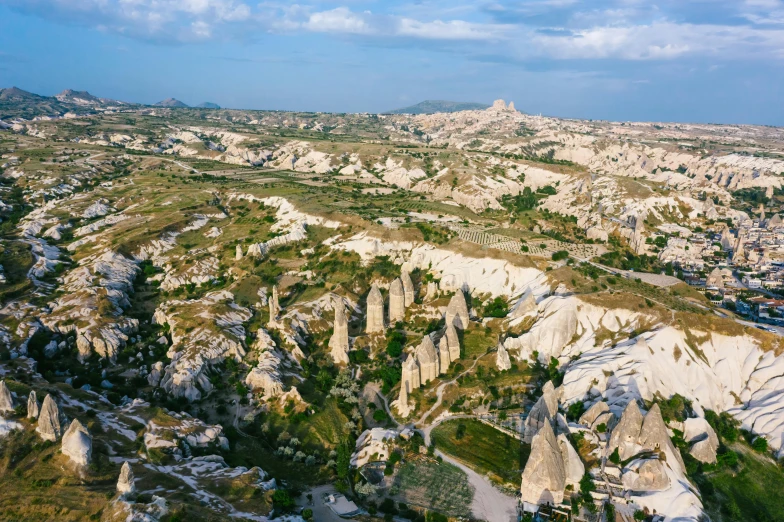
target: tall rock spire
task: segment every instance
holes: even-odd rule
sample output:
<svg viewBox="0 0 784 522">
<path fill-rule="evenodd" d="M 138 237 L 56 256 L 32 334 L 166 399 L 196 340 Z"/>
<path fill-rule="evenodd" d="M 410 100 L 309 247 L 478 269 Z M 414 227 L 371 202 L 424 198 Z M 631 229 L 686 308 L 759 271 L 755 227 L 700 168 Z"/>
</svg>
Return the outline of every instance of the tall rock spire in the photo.
<svg viewBox="0 0 784 522">
<path fill-rule="evenodd" d="M 384 306 L 382 294 L 375 283 L 374 283 L 368 295 L 367 300 L 366 327 L 366 333 L 370 334 L 382 332 L 384 331 Z"/>
<path fill-rule="evenodd" d="M 329 346 L 331 349 L 331 355 L 335 364 L 348 364 L 349 339 L 348 334 L 348 323 L 345 313 L 343 301 L 339 299 L 334 302 L 335 316 L 333 334 L 329 342 Z"/>
</svg>

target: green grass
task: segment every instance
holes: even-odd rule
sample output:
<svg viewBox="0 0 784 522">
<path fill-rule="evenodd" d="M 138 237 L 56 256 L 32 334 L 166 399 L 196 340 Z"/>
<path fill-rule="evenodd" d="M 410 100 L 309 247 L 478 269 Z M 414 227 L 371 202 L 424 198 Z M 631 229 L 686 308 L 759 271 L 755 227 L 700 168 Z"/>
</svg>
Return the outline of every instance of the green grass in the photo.
<svg viewBox="0 0 784 522">
<path fill-rule="evenodd" d="M 401 468 L 396 477 L 392 491 L 398 490 L 397 498 L 407 504 L 421 506 L 454 517 L 462 517 L 467 518 L 470 513 L 470 506 L 473 496 L 473 491 L 467 480 L 465 473 L 455 466 L 445 463 L 438 463 L 426 461 L 408 462 Z"/>
<path fill-rule="evenodd" d="M 432 438 L 438 449 L 460 460 L 479 473 L 489 475 L 495 482 L 508 483 L 518 485 L 522 471 L 530 453 L 530 446 L 522 443 L 518 440 L 477 420 L 466 419 L 444 422 L 433 430 Z M 460 431 L 465 431 L 459 439 L 458 430 L 461 425 Z"/>
<path fill-rule="evenodd" d="M 469 359 L 483 355 L 491 348 L 495 346 L 496 342 L 496 334 L 486 334 L 484 329 L 476 328 L 470 328 L 464 331 L 462 341 L 464 348 L 464 358 Z"/>
<path fill-rule="evenodd" d="M 784 521 L 784 497 L 781 493 L 784 489 L 784 471 L 777 465 L 768 459 L 754 453 L 745 446 L 737 444 L 731 448 L 739 453 L 740 461 L 739 470 L 725 469 L 698 475 L 695 480 L 702 494 L 705 507 L 712 520 L 719 522 L 777 522 Z"/>
</svg>

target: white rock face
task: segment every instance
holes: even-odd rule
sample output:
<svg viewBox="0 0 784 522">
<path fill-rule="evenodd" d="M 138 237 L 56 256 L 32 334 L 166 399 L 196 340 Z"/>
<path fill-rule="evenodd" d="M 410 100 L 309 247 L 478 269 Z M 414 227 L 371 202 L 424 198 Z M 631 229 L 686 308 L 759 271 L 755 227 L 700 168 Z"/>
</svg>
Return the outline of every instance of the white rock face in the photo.
<svg viewBox="0 0 784 522">
<path fill-rule="evenodd" d="M 43 402 L 37 425 L 36 431 L 42 439 L 54 442 L 62 435 L 62 430 L 63 416 L 59 406 L 48 393 Z"/>
<path fill-rule="evenodd" d="M 717 462 L 717 452 L 719 445 L 719 441 L 715 432 L 708 422 L 702 418 L 690 418 L 685 420 L 684 425 L 684 438 L 691 446 L 689 451 L 690 455 L 699 461 L 707 464 L 711 464 Z"/>
<path fill-rule="evenodd" d="M 349 348 L 348 323 L 345 313 L 345 308 L 342 301 L 336 301 L 334 306 L 335 310 L 335 317 L 333 334 L 329 341 L 330 353 L 333 360 L 336 364 L 348 364 L 349 360 L 348 356 Z"/>
<path fill-rule="evenodd" d="M 615 425 L 615 418 L 606 402 L 599 401 L 592 405 L 579 419 L 579 423 L 588 427 L 594 431 L 599 431 L 599 426 L 604 425 L 606 432 L 612 429 Z"/>
<path fill-rule="evenodd" d="M 398 322 L 405 320 L 405 297 L 403 284 L 399 278 L 391 282 L 389 293 L 389 322 L 391 326 Z"/>
<path fill-rule="evenodd" d="M 269 324 L 270 326 L 277 325 L 278 318 L 280 313 L 280 307 L 278 298 L 278 294 L 277 285 L 273 285 L 272 295 L 269 300 L 269 314 L 270 312 Z"/>
<path fill-rule="evenodd" d="M 422 385 L 436 379 L 439 374 L 439 365 L 440 361 L 437 355 L 435 347 L 429 335 L 425 335 L 422 341 L 416 351 L 416 357 L 420 370 L 420 381 Z"/>
<path fill-rule="evenodd" d="M 384 332 L 384 306 L 383 297 L 375 282 L 372 286 L 367 298 L 366 332 L 369 334 Z"/>
<path fill-rule="evenodd" d="M 80 466 L 84 466 L 88 465 L 91 458 L 92 448 L 92 438 L 89 432 L 81 423 L 78 419 L 74 419 L 69 427 L 63 436 L 62 443 L 62 453 L 70 458 L 76 464 Z"/>
<path fill-rule="evenodd" d="M 164 374 L 164 367 L 163 362 L 159 361 L 151 365 L 151 370 L 147 377 L 148 383 L 154 387 L 158 387 Z"/>
<path fill-rule="evenodd" d="M 14 411 L 13 400 L 11 393 L 7 385 L 4 380 L 0 382 L 0 413 L 9 413 Z"/>
<path fill-rule="evenodd" d="M 134 474 L 128 462 L 127 461 L 123 463 L 116 487 L 117 493 L 121 496 L 133 496 L 136 492 Z"/>
<path fill-rule="evenodd" d="M 543 387 L 543 394 L 534 405 L 525 420 L 524 438 L 524 442 L 531 444 L 534 437 L 545 425 L 552 426 L 558 411 L 558 398 L 552 381 L 548 381 Z"/>
<path fill-rule="evenodd" d="M 36 393 L 33 389 L 29 395 L 28 399 L 27 408 L 27 419 L 34 419 L 38 418 L 39 414 L 39 405 L 37 399 Z"/>
<path fill-rule="evenodd" d="M 407 307 L 411 306 L 414 302 L 415 298 L 415 291 L 414 286 L 408 271 L 403 270 L 401 276 L 404 292 L 404 306 Z"/>
<path fill-rule="evenodd" d="M 638 492 L 659 491 L 664 490 L 670 487 L 670 481 L 664 465 L 659 459 L 637 459 L 629 463 L 624 470 L 622 477 L 622 482 L 625 489 Z"/>
<path fill-rule="evenodd" d="M 446 334 L 440 338 L 438 349 L 437 349 L 439 361 L 439 374 L 441 375 L 445 374 L 448 370 L 451 364 L 451 358 L 447 339 Z"/>
<path fill-rule="evenodd" d="M 457 291 L 450 301 L 447 308 L 445 317 L 447 325 L 453 325 L 458 328 L 463 329 L 467 328 L 469 324 L 469 317 L 467 305 L 463 291 Z"/>
<path fill-rule="evenodd" d="M 257 338 L 252 348 L 255 352 L 259 352 L 258 365 L 252 369 L 246 377 L 245 381 L 252 391 L 262 394 L 263 398 L 276 397 L 284 394 L 284 388 L 282 380 L 281 367 L 283 360 L 283 356 L 277 351 L 273 340 L 265 330 L 259 329 L 257 333 Z"/>
<path fill-rule="evenodd" d="M 402 366 L 402 372 L 400 388 L 400 393 L 397 406 L 399 413 L 405 417 L 409 411 L 409 397 L 412 391 L 421 387 L 420 373 L 420 369 L 414 354 L 409 354 Z"/>
<path fill-rule="evenodd" d="M 501 371 L 508 370 L 511 368 L 511 362 L 508 353 L 504 347 L 503 344 L 499 344 L 497 349 L 496 364 L 497 369 Z"/>
<path fill-rule="evenodd" d="M 449 350 L 450 357 L 450 361 L 454 362 L 460 358 L 460 349 L 459 338 L 457 332 L 453 323 L 447 322 L 444 336 L 446 337 Z"/>
<path fill-rule="evenodd" d="M 546 422 L 542 428 L 533 438 L 530 456 L 522 475 L 521 492 L 522 501 L 530 504 L 539 505 L 548 503 L 557 504 L 563 502 L 567 473 L 561 448 L 550 424 Z"/>
</svg>

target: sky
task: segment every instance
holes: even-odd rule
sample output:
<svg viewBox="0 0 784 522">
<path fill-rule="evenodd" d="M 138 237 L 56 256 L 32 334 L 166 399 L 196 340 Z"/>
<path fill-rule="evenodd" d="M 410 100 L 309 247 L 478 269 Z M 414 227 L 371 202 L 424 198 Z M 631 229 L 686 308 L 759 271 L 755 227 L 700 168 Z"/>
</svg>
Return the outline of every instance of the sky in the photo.
<svg viewBox="0 0 784 522">
<path fill-rule="evenodd" d="M 784 125 L 784 0 L 521 0 L 515 1 L 411 0 L 302 0 L 301 4 L 246 0 L 0 0 L 0 87 L 14 86 L 47 96 L 68 88 L 90 91 L 93 95 L 150 104 L 171 96 L 191 105 L 207 101 L 231 108 L 352 112 L 380 112 L 431 99 L 490 103 L 501 97 L 525 112 L 562 117 L 624 121 L 668 121 Z"/>
</svg>

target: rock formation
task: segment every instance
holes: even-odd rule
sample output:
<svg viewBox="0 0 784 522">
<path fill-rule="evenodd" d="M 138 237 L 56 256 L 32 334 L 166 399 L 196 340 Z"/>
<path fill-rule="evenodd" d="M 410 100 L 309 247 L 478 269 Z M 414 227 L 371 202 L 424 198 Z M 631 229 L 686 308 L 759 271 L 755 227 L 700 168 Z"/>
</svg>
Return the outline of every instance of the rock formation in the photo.
<svg viewBox="0 0 784 522">
<path fill-rule="evenodd" d="M 92 438 L 89 432 L 81 423 L 78 419 L 74 419 L 63 436 L 62 443 L 62 453 L 70 458 L 76 464 L 82 466 L 88 465 L 91 457 L 92 449 Z"/>
<path fill-rule="evenodd" d="M 277 285 L 274 285 L 272 291 L 272 295 L 269 299 L 269 310 L 270 314 L 269 321 L 268 325 L 273 325 L 277 324 L 277 320 L 280 313 L 280 308 L 279 304 L 278 295 Z"/>
<path fill-rule="evenodd" d="M 404 321 L 405 317 L 405 297 L 403 284 L 399 278 L 397 278 L 391 283 L 389 291 L 389 322 L 390 326 L 400 321 Z"/>
<path fill-rule="evenodd" d="M 572 485 L 575 491 L 579 489 L 579 484 L 585 473 L 585 468 L 579 455 L 568 439 L 565 434 L 559 434 L 557 439 L 564 465 L 565 475 L 565 485 Z"/>
<path fill-rule="evenodd" d="M 404 294 L 404 306 L 407 307 L 411 306 L 414 302 L 415 298 L 415 291 L 414 286 L 409 273 L 405 270 L 403 270 L 401 276 L 403 286 Z"/>
<path fill-rule="evenodd" d="M 384 331 L 384 307 L 383 296 L 375 283 L 374 283 L 368 295 L 367 300 L 366 329 L 366 333 L 370 334 L 375 333 L 379 333 Z"/>
<path fill-rule="evenodd" d="M 446 373 L 451 363 L 450 353 L 447 339 L 445 335 L 440 338 L 438 349 L 439 367 L 439 374 L 442 375 Z"/>
<path fill-rule="evenodd" d="M 62 435 L 62 430 L 63 416 L 59 407 L 50 394 L 47 394 L 43 402 L 40 413 L 36 430 L 42 439 L 54 442 Z"/>
<path fill-rule="evenodd" d="M 511 321 L 530 315 L 536 314 L 538 310 L 536 301 L 533 293 L 529 291 L 522 297 L 509 313 L 508 318 Z"/>
<path fill-rule="evenodd" d="M 643 217 L 637 217 L 635 221 L 635 225 L 629 241 L 631 250 L 638 255 L 643 255 L 646 251 L 646 247 L 644 233 Z"/>
<path fill-rule="evenodd" d="M 449 349 L 450 358 L 450 362 L 454 362 L 460 358 L 460 348 L 459 337 L 453 323 L 447 323 L 445 334 L 447 341 Z"/>
<path fill-rule="evenodd" d="M 691 444 L 689 451 L 690 455 L 699 461 L 707 464 L 711 464 L 717 462 L 717 452 L 719 445 L 719 441 L 715 432 L 705 419 L 701 418 L 691 418 L 684 421 L 684 439 Z"/>
<path fill-rule="evenodd" d="M 430 280 L 427 285 L 426 290 L 426 294 L 424 300 L 425 302 L 429 302 L 438 297 L 439 290 L 438 289 L 438 284 Z"/>
<path fill-rule="evenodd" d="M 719 289 L 724 288 L 723 278 L 721 269 L 717 267 L 713 269 L 706 279 L 706 287 L 709 288 L 714 287 Z"/>
<path fill-rule="evenodd" d="M 239 260 L 242 259 L 243 255 L 241 244 L 236 246 L 235 255 L 235 260 Z"/>
<path fill-rule="evenodd" d="M 335 316 L 333 334 L 329 342 L 330 351 L 333 361 L 337 364 L 348 364 L 349 339 L 348 334 L 348 322 L 345 313 L 345 308 L 342 301 L 338 300 L 334 303 L 335 312 Z"/>
<path fill-rule="evenodd" d="M 27 419 L 36 419 L 39 414 L 39 405 L 37 399 L 36 393 L 33 389 L 29 395 L 28 399 L 27 408 Z"/>
<path fill-rule="evenodd" d="M 162 361 L 158 361 L 151 365 L 150 372 L 147 377 L 148 384 L 154 387 L 158 386 L 164 374 L 164 365 Z"/>
<path fill-rule="evenodd" d="M 4 380 L 0 382 L 0 413 L 8 413 L 14 411 L 13 400 L 11 393 L 9 389 Z"/>
<path fill-rule="evenodd" d="M 645 416 L 640 434 L 639 443 L 644 450 L 660 452 L 665 452 L 669 458 L 670 454 L 675 457 L 683 470 L 685 466 L 679 451 L 673 444 L 664 421 L 658 404 L 654 404 Z"/>
<path fill-rule="evenodd" d="M 615 418 L 606 402 L 600 401 L 591 406 L 580 418 L 578 422 L 581 424 L 586 426 L 595 431 L 598 431 L 598 427 L 604 423 L 605 428 L 605 432 L 609 432 L 613 428 Z"/>
<path fill-rule="evenodd" d="M 670 484 L 669 478 L 666 472 L 664 463 L 657 459 L 635 460 L 626 467 L 622 476 L 622 482 L 625 489 L 632 491 L 660 491 L 668 488 Z"/>
<path fill-rule="evenodd" d="M 510 358 L 508 353 L 504 347 L 500 342 L 497 349 L 496 364 L 497 368 L 501 371 L 508 370 L 511 368 L 511 363 Z"/>
<path fill-rule="evenodd" d="M 469 317 L 468 310 L 464 294 L 459 289 L 451 299 L 447 308 L 445 317 L 447 325 L 453 325 L 461 329 L 467 328 L 469 323 Z"/>
<path fill-rule="evenodd" d="M 402 366 L 400 401 L 400 406 L 407 405 L 408 397 L 412 391 L 420 387 L 421 383 L 419 366 L 415 357 L 413 354 L 409 354 Z"/>
<path fill-rule="evenodd" d="M 609 442 L 607 446 L 607 456 L 609 457 L 617 447 L 621 461 L 626 460 L 639 453 L 639 438 L 643 423 L 643 417 L 635 400 L 631 400 L 626 407 L 618 423 L 612 431 Z"/>
<path fill-rule="evenodd" d="M 531 443 L 535 435 L 546 425 L 551 427 L 558 410 L 558 398 L 552 381 L 548 381 L 543 387 L 543 393 L 531 409 L 525 421 L 524 434 L 524 442 Z"/>
<path fill-rule="evenodd" d="M 728 251 L 732 249 L 735 239 L 730 232 L 729 228 L 725 225 L 722 231 L 720 242 L 721 246 L 724 251 Z"/>
<path fill-rule="evenodd" d="M 420 371 L 420 381 L 422 385 L 436 379 L 439 374 L 439 359 L 436 352 L 435 347 L 429 335 L 425 335 L 422 341 L 416 351 L 416 356 Z"/>
<path fill-rule="evenodd" d="M 522 501 L 529 504 L 538 505 L 549 503 L 558 504 L 563 501 L 566 482 L 566 471 L 561 448 L 549 423 L 545 423 L 541 430 L 534 436 L 531 447 L 531 452 L 522 475 L 521 496 Z"/>
<path fill-rule="evenodd" d="M 132 496 L 136 493 L 134 474 L 128 462 L 127 461 L 122 464 L 121 472 L 119 476 L 116 489 L 118 494 L 122 496 Z"/>
</svg>

